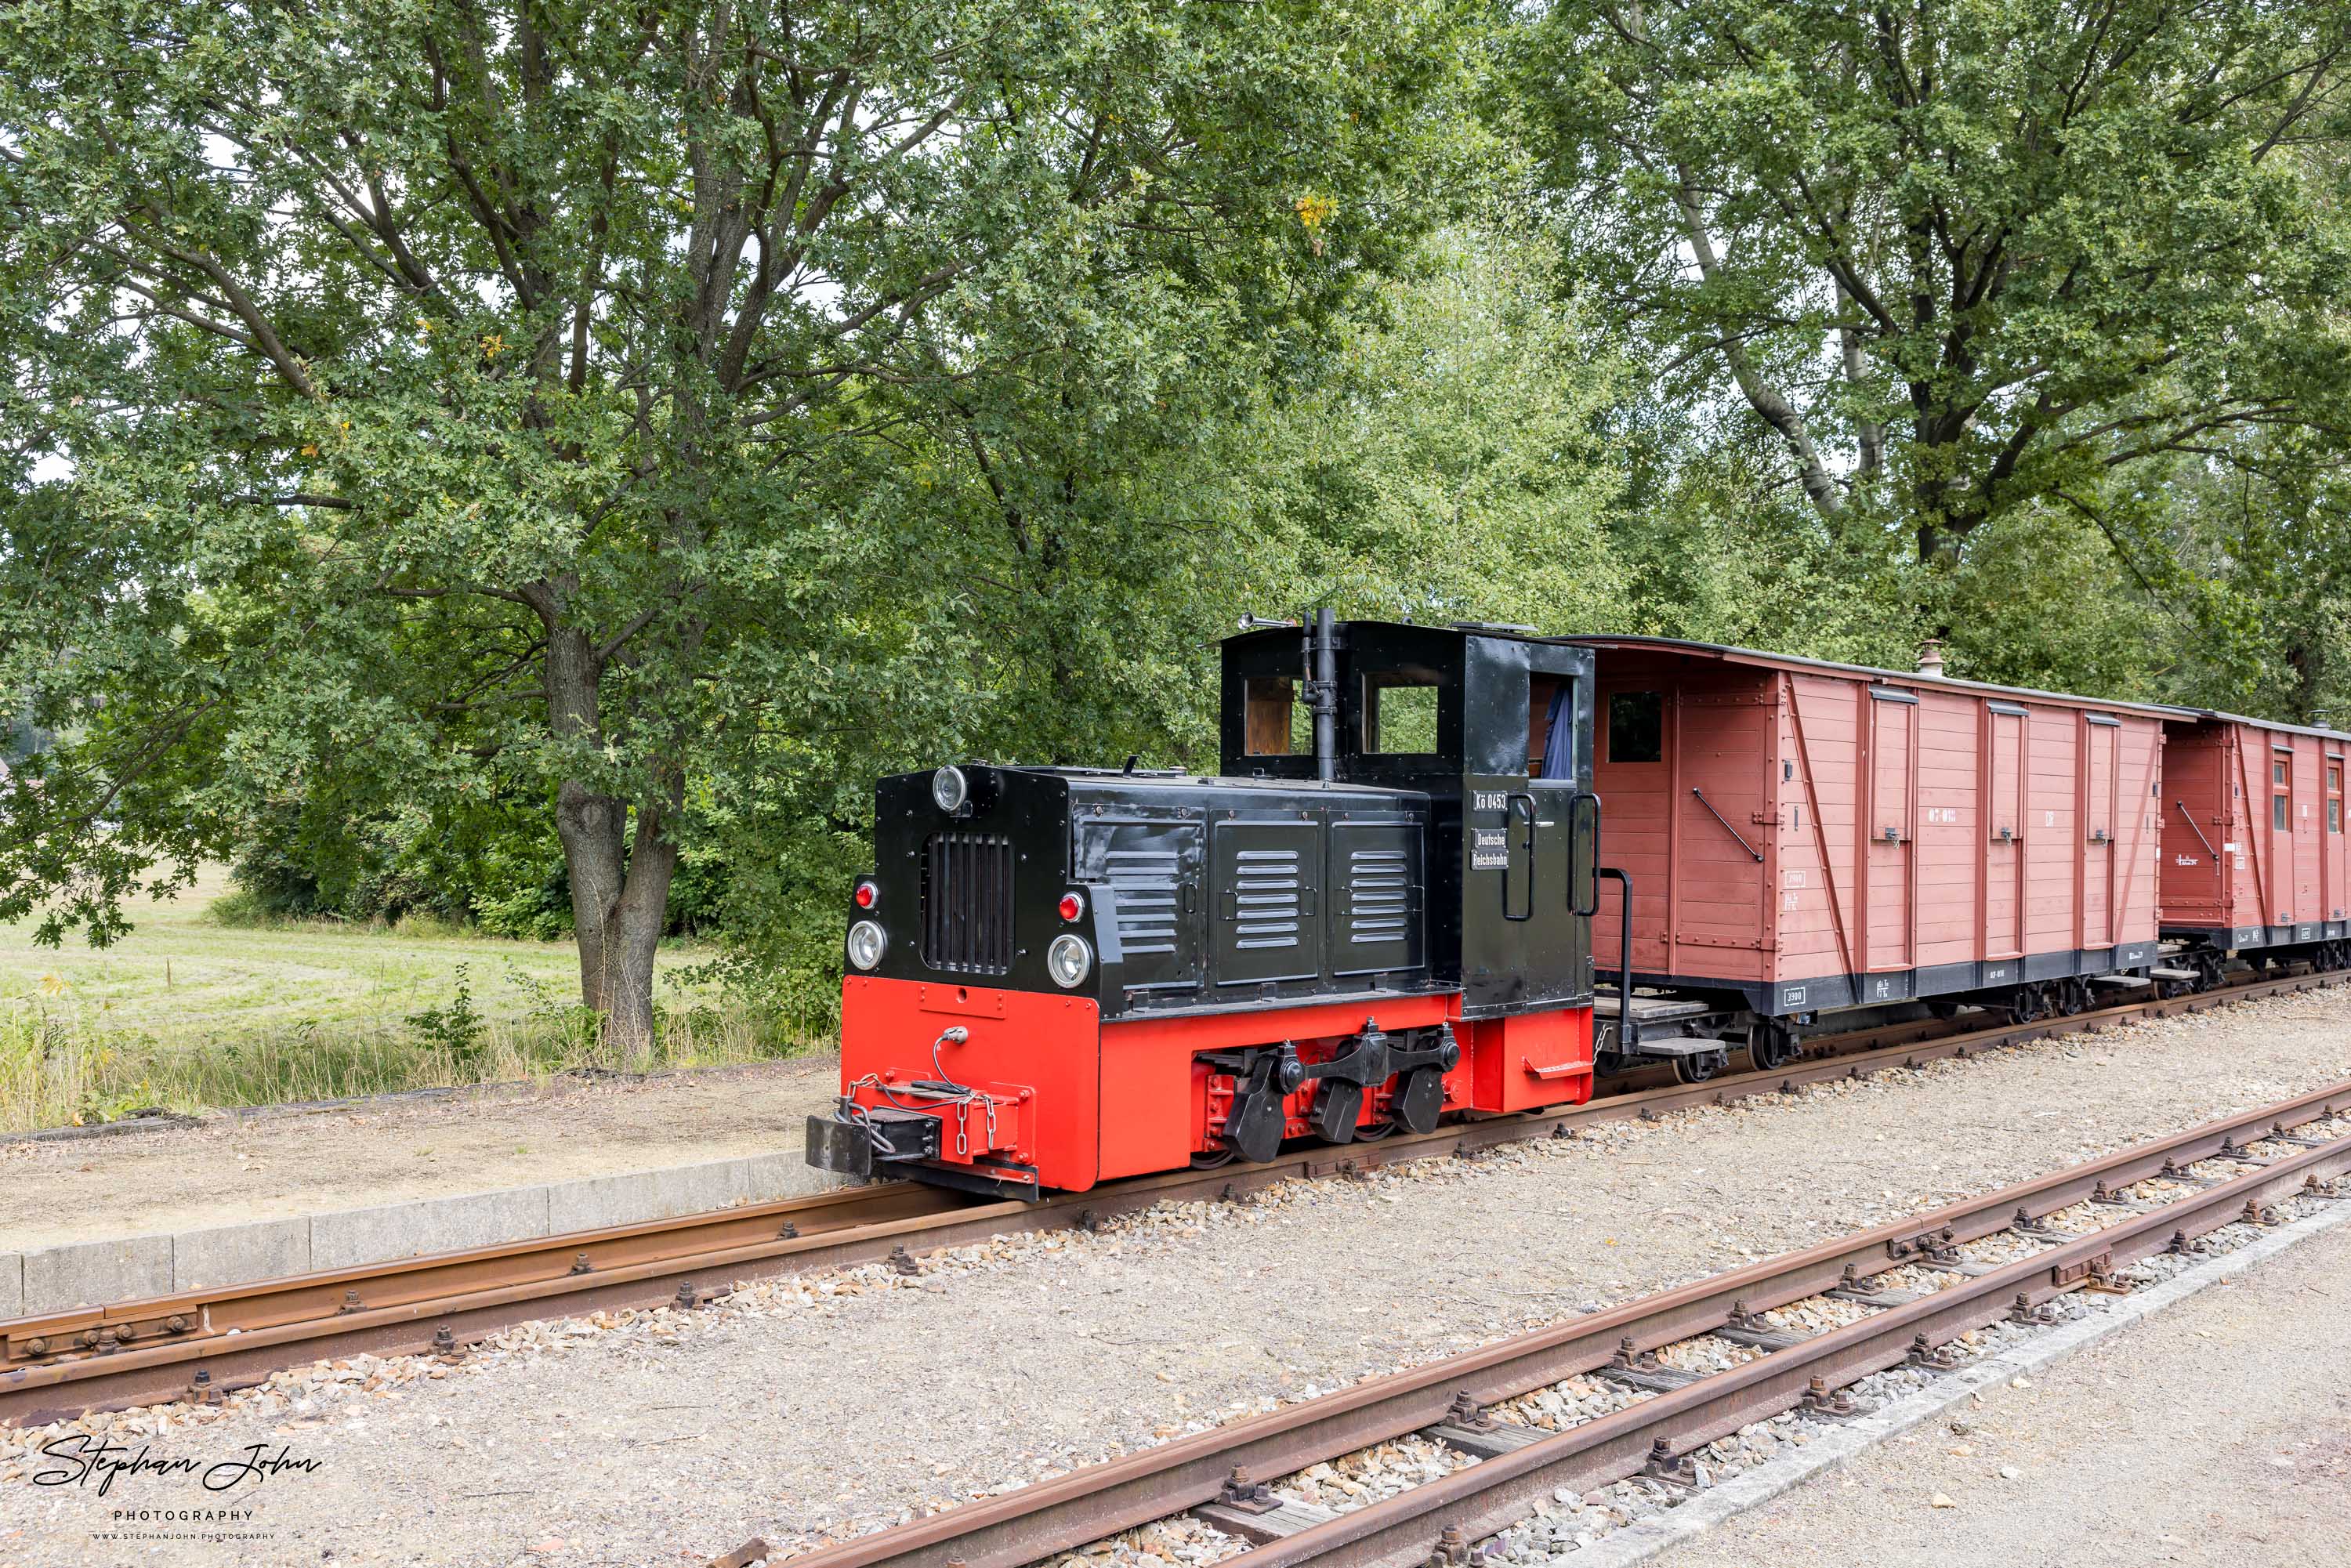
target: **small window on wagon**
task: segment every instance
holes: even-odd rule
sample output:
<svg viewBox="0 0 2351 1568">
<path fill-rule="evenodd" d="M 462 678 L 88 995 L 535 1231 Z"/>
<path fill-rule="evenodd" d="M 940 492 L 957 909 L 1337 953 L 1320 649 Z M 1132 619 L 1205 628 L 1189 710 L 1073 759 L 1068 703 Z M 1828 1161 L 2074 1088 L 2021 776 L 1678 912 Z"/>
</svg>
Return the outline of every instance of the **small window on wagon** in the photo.
<svg viewBox="0 0 2351 1568">
<path fill-rule="evenodd" d="M 2290 808 L 2287 795 L 2280 791 L 2273 797 L 2273 829 L 2278 831 L 2286 831 L 2290 825 Z"/>
<path fill-rule="evenodd" d="M 1611 763 L 1655 763 L 1662 760 L 1663 701 L 1661 692 L 1619 692 L 1610 695 L 1608 706 L 1608 758 Z"/>
<path fill-rule="evenodd" d="M 2283 785 L 2288 782 L 2288 759 L 2282 757 L 2273 759 L 2273 784 Z"/>
<path fill-rule="evenodd" d="M 1438 753 L 1439 677 L 1432 674 L 1404 671 L 1367 674 L 1363 678 L 1363 752 L 1367 755 L 1429 755 Z"/>
<path fill-rule="evenodd" d="M 1247 678 L 1245 688 L 1245 754 L 1254 756 L 1311 755 L 1312 751 L 1311 709 L 1298 699 L 1297 683 L 1288 678 L 1255 676 Z"/>
</svg>

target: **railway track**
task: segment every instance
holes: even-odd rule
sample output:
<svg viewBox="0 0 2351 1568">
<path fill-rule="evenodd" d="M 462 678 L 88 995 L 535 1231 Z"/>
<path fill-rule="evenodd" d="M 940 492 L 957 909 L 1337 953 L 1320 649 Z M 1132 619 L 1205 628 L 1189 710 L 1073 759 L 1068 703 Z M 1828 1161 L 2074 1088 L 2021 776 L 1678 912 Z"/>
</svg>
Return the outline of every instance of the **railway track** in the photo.
<svg viewBox="0 0 2351 1568">
<path fill-rule="evenodd" d="M 1082 1226 L 1165 1201 L 1246 1193 L 1285 1180 L 1478 1150 L 1601 1122 L 1649 1116 L 2142 1019 L 2196 1012 L 2245 999 L 2335 984 L 2342 976 L 2316 973 L 2260 979 L 2182 998 L 2144 999 L 2079 1015 L 1985 1029 L 1923 1020 L 1823 1040 L 1800 1062 L 1684 1085 L 1653 1071 L 1617 1080 L 1590 1103 L 1398 1134 L 1376 1143 L 1303 1147 L 1264 1164 L 1167 1173 L 1037 1202 L 986 1201 L 904 1182 L 839 1190 L 681 1218 L 0 1321 L 0 1421 L 28 1426 L 94 1410 L 211 1396 L 319 1356 L 449 1351 L 533 1317 L 694 1301 L 750 1277 L 879 1262 L 898 1254 L 972 1243 L 998 1234 Z"/>
<path fill-rule="evenodd" d="M 1201 1433 L 1013 1492 L 792 1557 L 793 1568 L 1018 1568 L 1183 1512 L 1249 1543 L 1217 1568 L 1407 1568 L 1472 1562 L 1470 1546 L 1532 1515 L 1539 1501 L 1646 1474 L 1669 1487 L 1692 1484 L 1686 1456 L 1752 1423 L 1800 1407 L 1831 1420 L 1855 1412 L 1840 1392 L 1865 1375 L 1897 1365 L 1949 1370 L 1940 1346 L 2003 1318 L 2037 1320 L 2043 1303 L 2069 1291 L 2128 1289 L 2117 1279 L 2128 1266 L 2241 1219 L 2273 1224 L 2271 1206 L 2293 1192 L 2350 1202 L 2351 1091 L 2351 1080 L 2314 1093 L 2209 1124 L 1992 1193 Z M 1447 1446 L 1469 1461 L 1434 1480 L 1342 1513 L 1278 1496 L 1254 1478 L 1278 1478 L 1415 1433 Z M 1635 1401 L 1562 1431 L 1498 1416 L 1496 1406 L 1585 1375 L 1631 1389 Z M 1823 1298 L 1861 1307 L 1854 1321 L 1811 1334 L 1784 1331 L 1762 1314 Z M 1708 1337 L 1761 1353 L 1711 1373 L 1678 1370 L 1656 1352 Z M 2016 1238 L 2029 1255 L 1987 1263 L 1967 1259 L 1968 1245 L 1999 1236 Z M 756 1539 L 715 1560 L 712 1568 L 743 1568 L 769 1555 Z"/>
</svg>

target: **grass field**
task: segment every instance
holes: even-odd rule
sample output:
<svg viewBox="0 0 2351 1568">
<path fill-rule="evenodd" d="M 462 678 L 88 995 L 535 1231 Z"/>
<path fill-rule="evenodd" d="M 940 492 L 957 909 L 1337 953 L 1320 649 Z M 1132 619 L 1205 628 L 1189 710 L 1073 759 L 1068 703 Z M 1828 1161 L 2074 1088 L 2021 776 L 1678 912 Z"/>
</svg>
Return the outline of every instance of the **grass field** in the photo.
<svg viewBox="0 0 2351 1568">
<path fill-rule="evenodd" d="M 176 1109 L 274 1103 L 520 1077 L 581 1065 L 615 1065 L 580 1013 L 576 955 L 570 945 L 508 941 L 413 922 L 397 928 L 309 923 L 263 927 L 222 925 L 211 906 L 226 891 L 225 873 L 213 869 L 176 899 L 136 904 L 133 933 L 110 949 L 92 949 L 71 936 L 61 949 L 36 945 L 31 924 L 0 926 L 0 1130 L 110 1119 L 150 1104 Z M 682 942 L 664 948 L 661 1065 L 695 1065 L 783 1055 L 790 1049 L 738 1008 L 679 985 L 674 977 L 712 955 Z"/>
</svg>

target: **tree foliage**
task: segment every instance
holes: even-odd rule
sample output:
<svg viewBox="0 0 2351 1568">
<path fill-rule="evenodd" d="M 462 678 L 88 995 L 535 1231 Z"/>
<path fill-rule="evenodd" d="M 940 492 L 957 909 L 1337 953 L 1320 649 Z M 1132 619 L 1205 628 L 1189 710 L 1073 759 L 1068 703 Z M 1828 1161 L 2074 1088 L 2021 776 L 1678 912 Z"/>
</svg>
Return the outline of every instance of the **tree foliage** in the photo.
<svg viewBox="0 0 2351 1568">
<path fill-rule="evenodd" d="M 0 246 L 15 499 L 5 520 L 7 679 L 79 738 L 13 779 L 0 915 L 57 894 L 50 922 L 112 934 L 126 889 L 234 843 L 264 810 L 297 803 L 320 828 L 421 808 L 450 832 L 478 813 L 549 807 L 567 867 L 585 998 L 632 1047 L 649 1035 L 651 966 L 678 858 L 697 831 L 778 803 L 817 835 L 859 831 L 844 781 L 985 715 L 1008 646 L 1071 686 L 1099 674 L 1118 624 L 1094 608 L 1181 565 L 1181 503 L 1137 512 L 1124 462 L 1176 441 L 1311 347 L 1343 299 L 1406 249 L 1421 219 L 1408 192 L 1443 143 L 1458 16 L 1441 2 L 1360 16 L 1305 3 L 1110 9 L 1065 2 L 336 0 L 298 6 L 116 0 L 12 6 L 0 25 Z M 763 802 L 758 781 L 778 763 L 837 792 Z M 1014 547 L 994 581 L 971 571 L 977 534 Z M 1102 738 L 1043 725 L 1050 752 Z"/>
<path fill-rule="evenodd" d="M 1806 495 L 1823 514 L 1907 533 L 1922 560 L 1949 560 L 1970 533 L 2010 509 L 2043 502 L 2096 511 L 2112 476 L 2189 453 L 2229 461 L 2243 432 L 2290 428 L 2344 433 L 2346 249 L 2336 170 L 2351 124 L 2351 26 L 2339 5 L 2253 0 L 1986 0 L 1858 5 L 1841 0 L 1559 0 L 1514 37 L 1507 107 L 1542 157 L 1553 206 L 1577 236 L 1593 293 L 1652 347 L 1651 364 L 1676 394 L 1738 398 L 1774 433 Z"/>
</svg>

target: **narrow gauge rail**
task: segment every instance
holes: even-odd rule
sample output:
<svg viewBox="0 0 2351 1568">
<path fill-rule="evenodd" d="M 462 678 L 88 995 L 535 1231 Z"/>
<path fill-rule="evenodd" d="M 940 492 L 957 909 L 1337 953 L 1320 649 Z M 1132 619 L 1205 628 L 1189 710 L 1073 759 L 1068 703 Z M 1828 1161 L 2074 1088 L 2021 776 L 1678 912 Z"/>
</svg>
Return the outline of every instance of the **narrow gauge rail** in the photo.
<svg viewBox="0 0 2351 1568">
<path fill-rule="evenodd" d="M 964 1245 L 1008 1233 L 1079 1227 L 1160 1202 L 1247 1193 L 1280 1181 L 1479 1150 L 1584 1125 L 1743 1098 L 2147 1018 L 2185 1015 L 2241 1000 L 2344 983 L 2342 974 L 2309 972 L 2172 998 L 2147 998 L 2085 1014 L 1980 1029 L 1924 1019 L 1819 1042 L 1813 1054 L 1788 1066 L 1686 1084 L 1641 1073 L 1586 1104 L 1544 1108 L 1363 1144 L 1306 1146 L 1266 1163 L 1147 1176 L 1040 1202 L 983 1200 L 920 1184 L 898 1181 L 655 1221 L 0 1321 L 0 1422 L 25 1427 L 103 1409 L 212 1396 L 312 1358 L 450 1351 L 533 1317 L 694 1301 L 743 1279 L 883 1261 L 898 1253 Z"/>
<path fill-rule="evenodd" d="M 1749 1424 L 1801 1406 L 1834 1411 L 1836 1392 L 1865 1375 L 1903 1363 L 1942 1371 L 1937 1349 L 1959 1335 L 2080 1288 L 2108 1288 L 2126 1267 L 2245 1218 L 2267 1222 L 2267 1206 L 2295 1191 L 2351 1201 L 2351 1080 L 2316 1092 L 2220 1120 L 2000 1190 L 1143 1451 L 792 1558 L 793 1568 L 1016 1568 L 1202 1505 L 1256 1544 L 1217 1568 L 1415 1568 L 1432 1562 L 1468 1562 L 1467 1545 L 1510 1527 L 1559 1488 L 1584 1491 L 1645 1472 L 1674 1479 L 1684 1456 Z M 1281 1476 L 1416 1431 L 1458 1448 L 1479 1461 L 1377 1502 L 1309 1523 L 1297 1505 L 1238 1522 L 1268 1500 L 1247 1479 Z M 1557 1433 L 1489 1418 L 1487 1408 L 1573 1376 L 1614 1367 L 1656 1396 Z M 1832 1292 L 1878 1309 L 1869 1316 L 1812 1336 L 1762 1328 L 1757 1314 Z M 1761 1350 L 1753 1360 L 1701 1375 L 1659 1369 L 1651 1352 L 1710 1333 Z M 2036 1240 L 2043 1249 L 2003 1265 L 1960 1260 L 1955 1249 L 2006 1230 Z M 1922 1292 L 1871 1288 L 1873 1277 L 1916 1265 L 1959 1276 L 1959 1283 Z M 2117 1216 L 2096 1230 L 2071 1234 L 2041 1224 L 2042 1218 L 2088 1201 Z M 2137 1182 L 2168 1178 L 2192 1190 L 2142 1209 L 2118 1196 Z M 757 1539 L 715 1560 L 718 1565 L 749 1564 L 769 1552 Z M 2230 1178 L 2187 1174 L 2206 1160 L 2243 1170 Z M 2294 1152 L 2266 1156 L 2247 1152 L 2263 1143 Z"/>
</svg>

